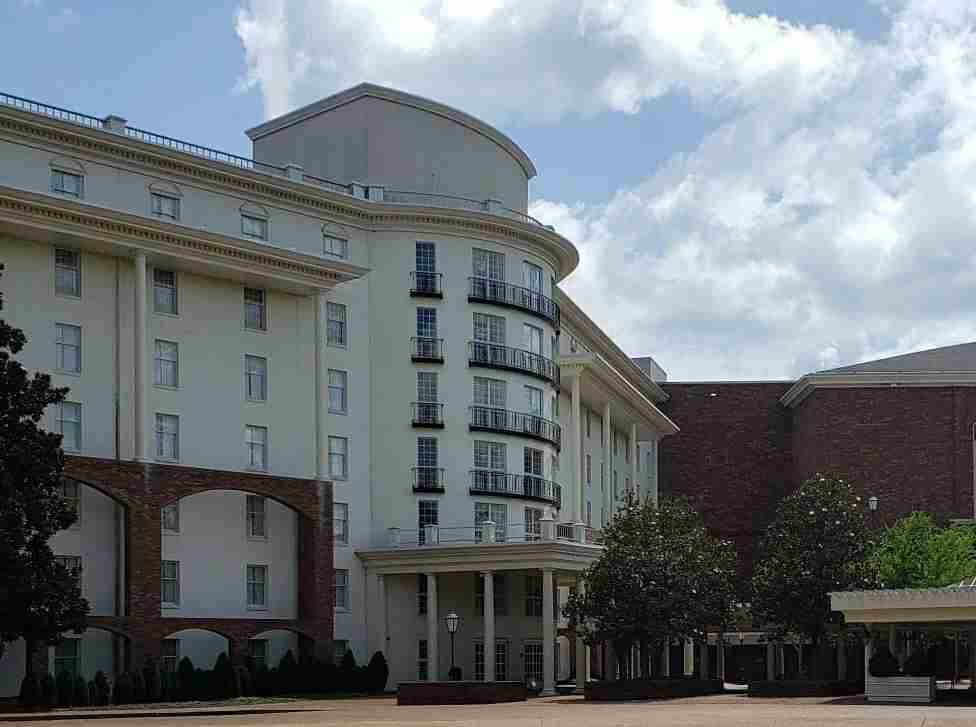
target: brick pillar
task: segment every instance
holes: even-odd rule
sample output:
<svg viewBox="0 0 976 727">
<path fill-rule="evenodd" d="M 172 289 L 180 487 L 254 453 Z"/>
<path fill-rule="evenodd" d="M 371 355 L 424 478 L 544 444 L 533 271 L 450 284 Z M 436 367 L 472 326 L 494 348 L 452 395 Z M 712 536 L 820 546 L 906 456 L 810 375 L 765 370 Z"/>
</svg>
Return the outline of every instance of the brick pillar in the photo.
<svg viewBox="0 0 976 727">
<path fill-rule="evenodd" d="M 160 619 L 161 549 L 161 515 L 157 497 L 145 491 L 138 499 L 125 509 L 126 521 L 125 535 L 127 556 L 125 566 L 127 589 L 125 612 L 132 627 L 132 640 L 129 646 L 128 669 L 141 669 L 148 655 L 158 662 L 161 649 L 160 640 L 163 636 L 156 633 L 149 627 Z"/>
<path fill-rule="evenodd" d="M 334 597 L 332 545 L 332 509 L 331 482 L 319 482 L 319 517 L 317 521 L 306 515 L 301 515 L 299 519 L 299 594 L 299 619 L 315 642 L 314 651 L 317 657 L 324 660 L 332 660 Z"/>
</svg>

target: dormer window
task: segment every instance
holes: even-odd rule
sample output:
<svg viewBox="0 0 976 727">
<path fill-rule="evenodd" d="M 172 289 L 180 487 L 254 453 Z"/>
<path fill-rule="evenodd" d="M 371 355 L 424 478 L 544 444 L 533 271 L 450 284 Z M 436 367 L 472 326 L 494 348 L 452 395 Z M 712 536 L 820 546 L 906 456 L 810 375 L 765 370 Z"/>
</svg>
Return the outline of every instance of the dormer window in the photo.
<svg viewBox="0 0 976 727">
<path fill-rule="evenodd" d="M 51 191 L 58 194 L 79 199 L 84 198 L 84 182 L 85 172 L 81 164 L 71 159 L 59 158 L 51 162 Z"/>
<path fill-rule="evenodd" d="M 265 241 L 268 239 L 268 220 L 244 214 L 242 214 L 242 234 L 247 237 Z"/>
<path fill-rule="evenodd" d="M 326 256 L 333 257 L 344 260 L 348 258 L 348 239 L 325 234 L 323 238 L 323 251 Z"/>
</svg>

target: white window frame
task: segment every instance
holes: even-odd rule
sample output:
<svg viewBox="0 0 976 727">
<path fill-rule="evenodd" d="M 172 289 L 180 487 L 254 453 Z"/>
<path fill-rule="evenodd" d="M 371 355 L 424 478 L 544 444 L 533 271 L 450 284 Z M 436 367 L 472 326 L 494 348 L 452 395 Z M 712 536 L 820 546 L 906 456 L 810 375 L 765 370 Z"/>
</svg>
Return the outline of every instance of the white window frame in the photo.
<svg viewBox="0 0 976 727">
<path fill-rule="evenodd" d="M 349 545 L 349 503 L 333 502 L 333 541 L 335 546 L 345 546 Z"/>
<path fill-rule="evenodd" d="M 247 463 L 246 468 L 251 471 L 268 472 L 270 468 L 269 463 L 269 429 L 265 426 L 247 424 L 245 428 L 245 444 L 247 456 Z M 256 463 L 256 454 L 260 454 L 260 462 Z"/>
<path fill-rule="evenodd" d="M 180 639 L 174 638 L 162 639 L 161 645 L 160 668 L 162 672 L 174 673 L 177 671 L 179 662 L 181 657 L 181 650 Z M 166 654 L 166 648 L 168 644 L 172 644 L 174 648 L 175 654 Z"/>
<path fill-rule="evenodd" d="M 153 313 L 168 316 L 179 316 L 179 282 L 178 275 L 175 271 L 159 268 L 153 268 L 153 290 L 152 294 L 153 300 Z M 162 305 L 158 294 L 165 293 L 171 297 L 172 306 Z M 163 276 L 172 276 L 172 283 L 160 279 L 161 274 Z"/>
<path fill-rule="evenodd" d="M 327 345 L 342 348 L 348 348 L 348 309 L 345 304 L 326 301 L 326 333 Z"/>
<path fill-rule="evenodd" d="M 252 611 L 264 611 L 269 609 L 270 581 L 270 570 L 268 564 L 248 563 L 245 566 L 245 599 L 246 609 Z M 262 592 L 263 598 L 260 602 L 252 599 L 252 586 L 258 586 L 259 584 L 262 588 Z M 263 574 L 261 579 L 256 578 L 252 578 L 252 574 L 258 573 Z"/>
<path fill-rule="evenodd" d="M 179 608 L 181 600 L 181 594 L 180 561 L 176 560 L 169 560 L 163 559 L 161 565 L 161 589 L 160 593 L 161 605 L 164 608 Z M 175 584 L 175 600 L 166 600 L 164 584 L 169 583 Z M 167 577 L 166 572 L 166 564 L 170 564 L 175 565 L 174 571 L 176 577 Z"/>
<path fill-rule="evenodd" d="M 262 496 L 249 494 L 245 496 L 245 513 L 246 535 L 249 540 L 253 540 L 264 541 L 268 540 L 268 532 L 267 499 Z"/>
<path fill-rule="evenodd" d="M 268 639 L 262 639 L 252 638 L 248 640 L 248 656 L 252 661 L 256 669 L 268 666 Z"/>
<path fill-rule="evenodd" d="M 417 371 L 417 401 L 421 403 L 437 403 L 439 399 L 439 382 L 438 371 Z"/>
<path fill-rule="evenodd" d="M 268 241 L 270 237 L 270 226 L 269 219 L 252 214 L 241 212 L 241 233 L 243 237 L 264 241 Z"/>
<path fill-rule="evenodd" d="M 476 406 L 482 406 L 494 408 L 506 408 L 507 400 L 507 382 L 504 380 L 475 376 L 473 379 L 473 401 Z"/>
<path fill-rule="evenodd" d="M 351 588 L 348 569 L 334 569 L 334 576 L 335 611 L 343 612 L 351 612 Z"/>
<path fill-rule="evenodd" d="M 58 433 L 62 435 L 62 449 L 66 452 L 81 452 L 83 449 L 83 408 L 82 404 L 78 402 L 62 401 L 56 405 L 55 414 L 55 425 L 54 430 Z M 65 446 L 64 433 L 66 423 L 77 427 L 77 440 L 74 446 Z M 65 406 L 75 408 L 76 414 L 73 418 L 68 418 L 65 410 Z"/>
<path fill-rule="evenodd" d="M 157 191 L 150 191 L 150 213 L 154 216 L 178 222 L 181 218 L 181 200 L 178 196 Z M 164 210 L 164 202 L 172 204 L 172 211 L 168 211 Z"/>
<path fill-rule="evenodd" d="M 244 354 L 244 395 L 246 400 L 250 402 L 259 402 L 263 403 L 268 401 L 268 361 L 267 357 L 250 354 Z M 252 395 L 250 384 L 253 378 L 256 381 L 260 381 L 260 397 L 256 397 Z M 263 371 L 251 371 L 249 366 L 252 362 L 261 364 L 263 367 Z"/>
<path fill-rule="evenodd" d="M 325 256 L 332 257 L 343 260 L 347 260 L 349 256 L 349 239 L 340 237 L 323 232 L 323 253 Z"/>
<path fill-rule="evenodd" d="M 348 414 L 348 372 L 344 370 L 330 368 L 328 371 L 328 409 L 329 413 L 334 414 L 344 415 Z M 335 407 L 333 404 L 333 394 L 335 394 L 339 403 Z"/>
<path fill-rule="evenodd" d="M 506 318 L 502 316 L 477 312 L 473 312 L 473 337 L 475 341 L 483 342 L 493 344 L 502 345 L 506 345 Z"/>
<path fill-rule="evenodd" d="M 334 479 L 343 480 L 347 480 L 349 476 L 349 437 L 328 436 L 328 456 L 329 476 Z M 341 470 L 337 471 L 334 465 L 334 461 L 341 461 Z M 341 441 L 342 447 L 342 451 L 333 448 L 334 443 L 338 445 Z M 334 460 L 334 458 L 341 458 L 341 460 Z"/>
<path fill-rule="evenodd" d="M 169 389 L 178 389 L 180 385 L 179 343 L 163 339 L 154 339 L 154 386 Z M 165 382 L 164 364 L 169 364 L 165 368 L 172 372 L 172 383 Z M 167 347 L 171 347 L 169 351 L 163 351 Z M 174 358 L 165 357 L 173 354 Z"/>
<path fill-rule="evenodd" d="M 525 385 L 524 389 L 526 400 L 526 413 L 542 418 L 545 418 L 545 399 L 543 393 L 543 389 L 533 386 Z"/>
<path fill-rule="evenodd" d="M 180 415 L 163 412 L 157 412 L 155 416 L 154 439 L 154 457 L 157 461 L 172 462 L 180 462 L 180 430 L 181 426 Z M 161 453 L 163 436 L 173 437 L 173 456 L 168 456 Z M 175 431 L 165 431 L 164 426 L 168 423 L 170 424 L 175 423 Z"/>
<path fill-rule="evenodd" d="M 82 351 L 83 333 L 82 326 L 76 324 L 63 322 L 55 322 L 55 333 L 56 355 L 55 368 L 58 372 L 63 374 L 78 375 L 82 373 Z M 65 352 L 72 349 L 76 358 L 76 368 L 69 368 L 64 365 L 66 357 Z M 77 342 L 67 341 L 64 333 L 77 333 Z"/>
<path fill-rule="evenodd" d="M 76 529 L 80 527 L 82 523 L 82 497 L 80 484 L 76 481 L 70 480 L 63 478 L 60 485 L 61 496 L 75 512 L 76 518 L 70 529 Z"/>
<path fill-rule="evenodd" d="M 544 356 L 544 333 L 542 328 L 528 323 L 523 323 L 523 344 L 526 350 L 532 353 L 540 356 Z"/>
<path fill-rule="evenodd" d="M 418 519 L 418 542 L 421 546 L 426 543 L 426 533 L 425 529 L 427 525 L 434 525 L 439 526 L 439 501 L 435 500 L 419 500 L 417 509 Z M 433 520 L 429 519 L 432 513 L 434 517 Z"/>
<path fill-rule="evenodd" d="M 434 339 L 438 337 L 438 322 L 437 309 L 429 307 L 418 307 L 416 310 L 416 334 L 418 338 Z"/>
<path fill-rule="evenodd" d="M 53 256 L 54 262 L 54 278 L 55 296 L 64 298 L 77 299 L 82 298 L 82 267 L 80 251 L 69 248 L 55 247 Z M 62 271 L 72 276 L 74 283 L 72 291 L 59 285 L 59 274 Z M 59 261 L 59 254 L 73 256 L 73 265 L 67 265 Z"/>
<path fill-rule="evenodd" d="M 180 503 L 177 501 L 161 507 L 161 526 L 163 534 L 176 535 L 180 534 Z M 176 527 L 171 527 L 167 525 L 168 513 L 173 514 L 169 522 Z"/>
<path fill-rule="evenodd" d="M 481 248 L 473 248 L 472 255 L 472 276 L 476 278 L 499 281 L 506 281 L 505 267 L 505 254 L 495 251 L 488 250 Z"/>
<path fill-rule="evenodd" d="M 417 673 L 419 681 L 427 681 L 429 678 L 429 670 L 430 666 L 429 659 L 429 645 L 427 639 L 419 639 L 417 642 Z"/>
<path fill-rule="evenodd" d="M 542 267 L 529 261 L 523 260 L 523 284 L 525 288 L 541 295 L 545 293 L 545 285 L 544 280 L 545 278 Z"/>
<path fill-rule="evenodd" d="M 590 454 L 585 454 L 585 468 L 586 484 L 591 487 L 592 484 L 592 459 Z"/>
<path fill-rule="evenodd" d="M 254 288 L 246 286 L 242 288 L 243 294 L 243 326 L 244 330 L 263 333 L 268 331 L 268 301 L 267 290 L 260 288 Z M 259 319 L 255 325 L 250 325 L 248 312 L 253 309 L 259 311 Z M 259 294 L 260 300 L 256 300 L 254 294 Z M 249 300 L 249 293 L 252 299 Z"/>
<path fill-rule="evenodd" d="M 77 199 L 84 199 L 85 175 L 77 171 L 70 171 L 52 166 L 51 173 L 51 190 L 52 192 Z M 74 181 L 72 185 L 67 184 L 68 180 Z"/>
</svg>

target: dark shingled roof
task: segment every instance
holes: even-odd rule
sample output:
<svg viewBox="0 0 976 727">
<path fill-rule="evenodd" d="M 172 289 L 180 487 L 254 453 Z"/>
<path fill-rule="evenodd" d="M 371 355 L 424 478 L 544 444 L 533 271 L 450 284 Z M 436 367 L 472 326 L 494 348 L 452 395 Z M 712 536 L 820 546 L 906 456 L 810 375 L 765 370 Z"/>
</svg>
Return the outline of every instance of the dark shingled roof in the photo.
<svg viewBox="0 0 976 727">
<path fill-rule="evenodd" d="M 976 371 L 976 342 L 971 342 L 885 358 L 817 372 L 823 374 L 895 373 L 924 372 L 953 372 Z"/>
</svg>

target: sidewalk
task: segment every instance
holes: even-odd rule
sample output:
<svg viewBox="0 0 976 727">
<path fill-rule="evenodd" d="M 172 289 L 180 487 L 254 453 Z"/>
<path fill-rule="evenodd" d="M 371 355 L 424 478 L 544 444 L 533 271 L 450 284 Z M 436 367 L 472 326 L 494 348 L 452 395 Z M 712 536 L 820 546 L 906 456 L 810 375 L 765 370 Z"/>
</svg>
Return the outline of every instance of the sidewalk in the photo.
<svg viewBox="0 0 976 727">
<path fill-rule="evenodd" d="M 0 723 L 34 721 L 54 721 L 80 719 L 123 719 L 173 717 L 191 717 L 219 715 L 223 716 L 328 711 L 335 708 L 324 704 L 317 704 L 306 699 L 282 700 L 277 702 L 229 704 L 225 702 L 207 702 L 124 705 L 106 708 L 92 707 L 65 708 L 48 711 L 24 711 L 0 712 Z"/>
</svg>

